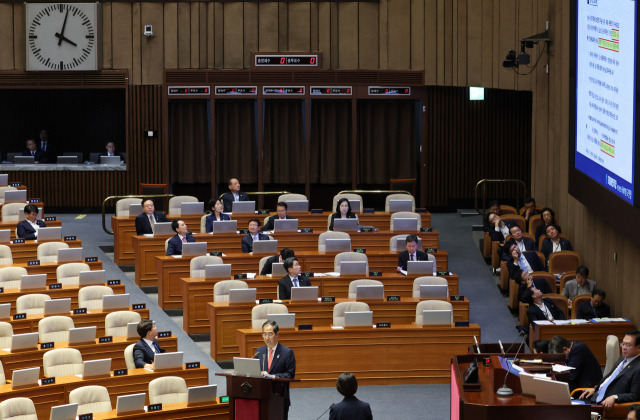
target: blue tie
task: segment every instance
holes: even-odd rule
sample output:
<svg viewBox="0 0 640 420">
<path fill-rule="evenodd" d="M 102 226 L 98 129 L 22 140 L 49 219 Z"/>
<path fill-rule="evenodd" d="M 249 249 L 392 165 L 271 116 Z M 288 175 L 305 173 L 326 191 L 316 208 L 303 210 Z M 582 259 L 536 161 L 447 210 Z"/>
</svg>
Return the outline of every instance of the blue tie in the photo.
<svg viewBox="0 0 640 420">
<path fill-rule="evenodd" d="M 523 272 L 527 272 L 526 263 L 525 265 L 524 257 L 522 254 L 520 257 L 520 267 Z"/>
<path fill-rule="evenodd" d="M 293 279 L 294 288 L 295 287 L 299 287 L 298 279 L 297 277 Z"/>
<path fill-rule="evenodd" d="M 604 398 L 604 396 L 608 387 L 611 383 L 620 373 L 624 368 L 627 362 L 626 357 L 619 365 L 617 368 L 607 379 L 599 388 L 596 399 L 597 403 L 601 402 Z"/>
<path fill-rule="evenodd" d="M 155 342 L 153 342 L 153 344 L 154 348 L 157 354 L 161 353 L 161 351 L 158 344 Z"/>
</svg>

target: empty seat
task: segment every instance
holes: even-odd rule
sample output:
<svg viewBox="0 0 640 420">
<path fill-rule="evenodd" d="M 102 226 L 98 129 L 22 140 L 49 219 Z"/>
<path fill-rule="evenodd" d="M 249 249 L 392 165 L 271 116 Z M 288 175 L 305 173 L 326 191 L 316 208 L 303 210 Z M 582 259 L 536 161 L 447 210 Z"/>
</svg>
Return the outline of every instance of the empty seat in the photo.
<svg viewBox="0 0 640 420">
<path fill-rule="evenodd" d="M 200 233 L 206 233 L 206 219 L 208 215 L 209 214 L 205 214 L 201 217 L 200 222 Z"/>
<path fill-rule="evenodd" d="M 356 297 L 357 290 L 357 286 L 362 285 L 384 285 L 381 281 L 369 279 L 358 279 L 350 282 L 348 292 L 348 298 L 353 299 L 357 298 Z"/>
<path fill-rule="evenodd" d="M 15 187 L 7 186 L 3 186 L 1 187 L 0 188 L 0 204 L 4 204 L 5 198 L 5 192 L 8 191 L 13 191 L 18 189 Z M 4 212 L 3 214 L 3 221 L 4 219 Z"/>
<path fill-rule="evenodd" d="M 344 261 L 363 261 L 367 262 L 366 271 L 369 272 L 368 258 L 366 254 L 353 252 L 343 252 L 336 255 L 334 259 L 334 272 L 340 272 L 340 264 Z"/>
<path fill-rule="evenodd" d="M 444 278 L 440 277 L 432 276 L 423 276 L 415 279 L 413 283 L 413 289 L 412 296 L 415 298 L 420 298 L 420 286 L 424 284 L 429 285 L 448 285 L 448 280 Z"/>
<path fill-rule="evenodd" d="M 81 308 L 87 308 L 88 310 L 97 309 L 102 309 L 103 296 L 108 295 L 113 295 L 114 293 L 112 288 L 108 286 L 94 285 L 81 288 L 78 293 L 78 306 Z"/>
<path fill-rule="evenodd" d="M 192 196 L 188 196 L 178 196 L 172 197 L 169 201 L 169 210 L 168 214 L 173 215 L 177 215 L 177 216 L 181 215 L 181 204 L 187 202 L 198 202 L 197 198 Z"/>
<path fill-rule="evenodd" d="M 322 252 L 326 251 L 326 239 L 350 239 L 350 235 L 346 232 L 332 231 L 326 231 L 328 232 L 323 232 L 319 235 L 318 240 L 318 251 Z"/>
<path fill-rule="evenodd" d="M 252 329 L 261 329 L 263 324 L 267 321 L 267 314 L 275 314 L 288 313 L 288 308 L 282 304 L 272 303 L 257 305 L 252 308 Z"/>
<path fill-rule="evenodd" d="M 417 213 L 411 212 L 395 212 L 390 217 L 390 230 L 392 231 L 396 230 L 395 227 L 395 220 L 400 218 L 404 219 L 408 218 L 417 219 L 417 227 L 415 231 L 418 232 L 422 224 L 421 219 L 421 215 Z"/>
<path fill-rule="evenodd" d="M 38 418 L 34 404 L 31 399 L 22 397 L 18 397 L 5 400 L 0 403 L 0 420 L 38 420 Z"/>
<path fill-rule="evenodd" d="M 141 320 L 141 316 L 139 313 L 132 311 L 116 311 L 108 314 L 105 318 L 105 334 L 108 336 L 118 337 L 127 336 L 128 330 L 128 323 L 139 323 Z"/>
<path fill-rule="evenodd" d="M 250 288 L 246 282 L 239 280 L 224 280 L 222 281 L 218 281 L 214 286 L 214 302 L 228 302 L 229 298 L 229 289 L 245 289 Z"/>
<path fill-rule="evenodd" d="M 345 312 L 364 312 L 369 311 L 369 307 L 367 303 L 361 302 L 341 302 L 333 306 L 333 325 L 338 326 L 344 326 L 344 322 Z"/>
<path fill-rule="evenodd" d="M 45 301 L 51 300 L 50 295 L 42 294 L 35 293 L 33 294 L 26 294 L 18 297 L 16 301 L 16 313 L 37 314 L 44 314 L 44 309 Z"/>
<path fill-rule="evenodd" d="M 393 194 L 389 194 L 385 199 L 385 212 L 389 212 L 390 210 L 390 200 L 406 200 L 410 199 L 412 202 L 412 207 L 411 212 L 415 212 L 415 199 L 412 195 L 401 193 L 395 193 Z"/>
<path fill-rule="evenodd" d="M 26 268 L 22 267 L 4 267 L 0 269 L 0 287 L 2 287 L 6 290 L 7 289 L 18 289 L 20 286 L 21 277 L 28 274 Z"/>
<path fill-rule="evenodd" d="M 333 197 L 332 208 L 331 206 L 331 211 L 335 210 L 337 206 L 337 203 L 340 199 L 345 198 L 350 201 L 353 200 L 359 200 L 361 205 L 361 209 L 365 208 L 364 207 L 364 203 L 361 195 L 352 193 L 341 193 L 343 194 L 338 194 Z"/>
<path fill-rule="evenodd" d="M 79 285 L 79 273 L 82 271 L 90 271 L 90 266 L 85 263 L 66 263 L 57 267 L 56 272 L 56 276 L 57 282 L 66 285 Z"/>
<path fill-rule="evenodd" d="M 116 202 L 116 216 L 121 217 L 128 217 L 129 213 L 130 205 L 133 204 L 141 204 L 141 198 L 124 198 L 126 199 L 121 199 Z"/>
<path fill-rule="evenodd" d="M 190 264 L 190 277 L 204 277 L 205 273 L 205 266 L 213 264 L 223 264 L 222 258 L 215 256 L 205 255 L 207 256 L 198 256 L 191 259 Z"/>
<path fill-rule="evenodd" d="M 13 264 L 12 252 L 10 247 L 6 245 L 0 245 L 0 265 L 9 265 Z"/>
<path fill-rule="evenodd" d="M 453 310 L 453 306 L 450 302 L 439 300 L 424 300 L 426 301 L 419 302 L 416 306 L 416 316 L 415 323 L 419 325 L 423 325 L 423 310 Z"/>
<path fill-rule="evenodd" d="M 38 245 L 37 252 L 37 259 L 43 262 L 57 262 L 58 254 L 58 250 L 62 248 L 69 248 L 69 244 L 62 242 L 46 242 Z"/>
<path fill-rule="evenodd" d="M 83 363 L 82 356 L 79 350 L 72 348 L 61 348 L 47 351 L 43 356 L 43 365 L 44 375 L 48 377 L 69 376 L 83 374 Z"/>
<path fill-rule="evenodd" d="M 149 400 L 150 404 L 163 404 L 183 402 L 187 402 L 187 386 L 184 378 L 175 376 L 166 376 L 152 380 L 149 384 Z"/>
<path fill-rule="evenodd" d="M 0 348 L 11 348 L 13 331 L 12 324 L 7 322 L 0 322 Z"/>
<path fill-rule="evenodd" d="M 306 196 L 302 194 L 289 193 L 287 194 L 283 194 L 279 196 L 277 201 L 280 202 L 294 201 L 305 200 L 309 200 Z"/>
<path fill-rule="evenodd" d="M 70 392 L 68 397 L 71 404 L 76 403 L 78 404 L 78 409 L 77 414 L 79 415 L 93 413 L 107 412 L 112 410 L 112 407 L 109 392 L 106 387 L 97 385 L 90 385 L 75 389 Z"/>
<path fill-rule="evenodd" d="M 124 358 L 127 369 L 136 369 L 133 351 L 135 344 L 131 344 L 126 347 L 124 351 Z"/>
<path fill-rule="evenodd" d="M 38 325 L 39 341 L 42 342 L 59 342 L 68 341 L 69 337 L 69 329 L 74 328 L 74 324 L 73 319 L 67 316 L 50 316 L 44 318 L 39 321 Z"/>
<path fill-rule="evenodd" d="M 576 271 L 580 264 L 580 257 L 578 253 L 574 251 L 559 251 L 551 254 L 549 258 L 549 273 L 554 274 L 561 274 L 570 271 Z"/>
<path fill-rule="evenodd" d="M 24 210 L 25 204 L 21 203 L 9 203 L 3 205 L 2 210 L 2 221 L 7 222 L 20 221 L 20 210 Z"/>
</svg>

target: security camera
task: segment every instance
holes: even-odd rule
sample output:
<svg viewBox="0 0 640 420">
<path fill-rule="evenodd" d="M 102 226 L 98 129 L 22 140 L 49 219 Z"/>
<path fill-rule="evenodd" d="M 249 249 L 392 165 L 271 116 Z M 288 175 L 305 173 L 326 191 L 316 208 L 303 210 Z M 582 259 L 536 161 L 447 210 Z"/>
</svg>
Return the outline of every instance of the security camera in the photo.
<svg viewBox="0 0 640 420">
<path fill-rule="evenodd" d="M 152 25 L 144 25 L 144 33 L 143 33 L 147 38 L 154 37 Z"/>
</svg>

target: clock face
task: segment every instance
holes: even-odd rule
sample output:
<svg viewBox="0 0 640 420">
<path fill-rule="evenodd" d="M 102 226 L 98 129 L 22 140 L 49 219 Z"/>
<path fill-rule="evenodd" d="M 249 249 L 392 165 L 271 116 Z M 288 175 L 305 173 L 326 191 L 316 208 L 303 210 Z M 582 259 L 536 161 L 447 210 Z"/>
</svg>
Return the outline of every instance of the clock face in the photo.
<svg viewBox="0 0 640 420">
<path fill-rule="evenodd" d="M 97 11 L 98 7 L 96 3 L 25 3 L 26 9 L 27 70 L 53 70 L 58 71 L 81 70 L 98 70 L 98 44 Z"/>
</svg>

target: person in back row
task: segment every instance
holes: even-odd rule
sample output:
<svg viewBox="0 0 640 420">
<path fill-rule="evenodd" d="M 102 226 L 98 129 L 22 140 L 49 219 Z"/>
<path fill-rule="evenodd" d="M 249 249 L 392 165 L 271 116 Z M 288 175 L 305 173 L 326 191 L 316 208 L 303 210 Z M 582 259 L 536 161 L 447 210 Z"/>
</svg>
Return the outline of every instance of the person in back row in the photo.
<svg viewBox="0 0 640 420">
<path fill-rule="evenodd" d="M 121 157 L 121 160 L 124 161 L 124 158 L 116 149 L 115 143 L 113 141 L 109 141 L 106 145 L 105 148 L 105 152 L 100 153 L 100 156 L 116 156 Z"/>
<path fill-rule="evenodd" d="M 25 220 L 21 221 L 17 224 L 17 237 L 22 238 L 26 240 L 32 240 L 37 239 L 38 233 L 38 229 L 46 227 L 45 222 L 41 220 L 37 220 L 38 212 L 38 207 L 32 204 L 29 204 L 24 207 Z"/>
<path fill-rule="evenodd" d="M 240 184 L 237 178 L 230 178 L 228 182 L 228 187 L 230 191 L 223 194 L 221 198 L 223 202 L 224 208 L 224 212 L 228 213 L 232 211 L 232 203 L 240 201 L 250 201 L 248 195 L 244 192 L 240 191 Z"/>
<path fill-rule="evenodd" d="M 170 222 L 163 213 L 155 210 L 155 206 L 153 200 L 149 198 L 146 198 L 141 201 L 143 212 L 135 218 L 136 235 L 153 234 L 155 227 L 155 223 L 162 222 Z"/>
<path fill-rule="evenodd" d="M 347 219 L 350 218 L 357 218 L 357 216 L 352 212 L 350 204 L 348 199 L 344 197 L 337 201 L 335 212 L 330 216 L 330 220 L 329 231 L 333 231 L 334 225 L 334 220 L 337 218 Z"/>
<path fill-rule="evenodd" d="M 603 302 L 606 298 L 606 291 L 596 288 L 591 293 L 591 299 L 580 304 L 577 309 L 576 319 L 583 319 L 602 318 L 610 316 L 610 306 Z"/>
<path fill-rule="evenodd" d="M 210 215 L 206 216 L 205 221 L 205 229 L 206 233 L 213 233 L 213 222 L 220 221 L 231 220 L 229 215 L 223 213 L 223 205 L 222 200 L 218 198 L 219 199 L 211 199 L 208 204 L 211 211 Z"/>
<path fill-rule="evenodd" d="M 580 341 L 570 341 L 561 336 L 554 336 L 549 343 L 549 353 L 563 354 L 567 357 L 566 365 L 575 369 L 569 370 L 569 381 L 570 391 L 579 388 L 593 387 L 600 383 L 602 379 L 602 371 L 598 361 L 587 345 Z"/>
<path fill-rule="evenodd" d="M 525 230 L 529 233 L 529 221 L 532 216 L 540 214 L 536 207 L 536 203 L 534 197 L 527 197 L 524 201 L 524 206 L 522 211 L 520 215 L 525 219 Z"/>
<path fill-rule="evenodd" d="M 575 278 L 566 282 L 561 294 L 568 298 L 570 303 L 574 297 L 583 294 L 590 294 L 596 287 L 596 282 L 588 278 L 589 274 L 589 270 L 586 266 L 582 265 L 577 268 Z"/>
<path fill-rule="evenodd" d="M 277 209 L 277 214 L 269 217 L 263 227 L 261 231 L 273 231 L 275 228 L 275 220 L 293 219 L 293 217 L 288 216 L 287 213 L 288 207 L 286 202 L 278 202 L 276 207 Z"/>
</svg>

